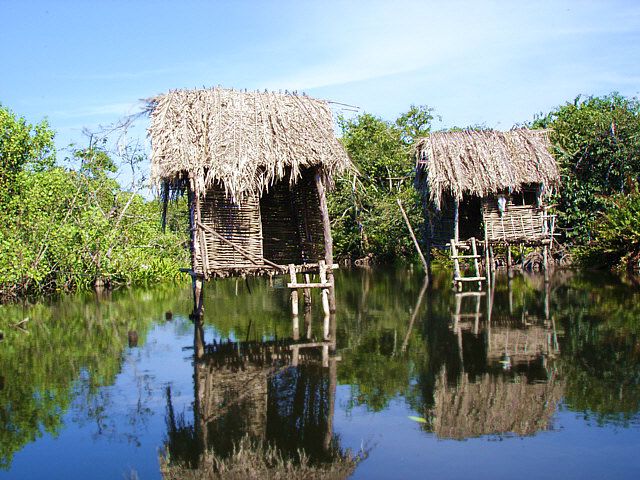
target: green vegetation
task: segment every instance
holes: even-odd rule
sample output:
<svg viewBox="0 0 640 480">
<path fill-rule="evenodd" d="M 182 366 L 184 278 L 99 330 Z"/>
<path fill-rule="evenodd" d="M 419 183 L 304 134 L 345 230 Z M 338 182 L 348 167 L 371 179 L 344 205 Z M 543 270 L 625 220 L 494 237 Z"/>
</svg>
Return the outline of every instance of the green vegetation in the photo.
<svg viewBox="0 0 640 480">
<path fill-rule="evenodd" d="M 333 219 L 335 253 L 338 258 L 358 259 L 371 254 L 379 259 L 388 261 L 397 258 L 410 259 L 417 256 L 396 201 L 401 200 L 413 226 L 417 228 L 424 223 L 418 194 L 413 187 L 414 160 L 412 147 L 413 141 L 428 132 L 433 118 L 431 109 L 425 106 L 413 107 L 398 118 L 394 124 L 368 114 L 363 114 L 351 120 L 341 119 L 342 141 L 358 172 L 355 176 L 351 175 L 336 179 L 336 187 L 329 197 L 330 214 Z"/>
<path fill-rule="evenodd" d="M 634 200 L 624 198 L 633 194 L 640 179 L 640 104 L 636 99 L 613 94 L 601 97 L 579 97 L 535 121 L 533 126 L 551 128 L 551 138 L 563 177 L 558 199 L 559 226 L 568 241 L 574 245 L 581 246 L 590 245 L 586 252 L 590 254 L 605 254 L 606 265 L 612 266 L 631 258 L 637 251 L 637 230 L 627 224 L 625 218 L 634 214 Z M 619 235 L 617 246 L 611 239 Z M 585 259 L 592 260 L 595 255 L 588 255 Z M 623 214 L 615 211 L 620 208 L 624 209 Z"/>
<path fill-rule="evenodd" d="M 105 149 L 105 142 L 95 142 L 88 148 L 74 151 L 71 159 L 80 166 L 72 170 L 56 166 L 52 132 L 45 122 L 33 127 L 4 108 L 0 108 L 0 279 L 0 298 L 16 298 L 23 295 L 71 291 L 78 288 L 86 289 L 98 283 L 108 286 L 126 285 L 174 277 L 179 267 L 187 265 L 188 257 L 184 244 L 186 229 L 184 224 L 169 223 L 175 228 L 163 234 L 160 224 L 160 208 L 158 202 L 146 200 L 136 193 L 141 187 L 133 182 L 130 191 L 124 191 L 114 177 L 118 167 Z M 133 169 L 145 158 L 135 151 L 125 150 L 125 158 Z"/>
<path fill-rule="evenodd" d="M 0 105 L 0 299 L 89 288 L 98 283 L 112 287 L 174 278 L 178 268 L 188 264 L 186 217 L 183 198 L 171 211 L 166 234 L 160 228 L 160 205 L 139 195 L 143 179 L 138 177 L 141 163 L 147 159 L 138 149 L 127 147 L 115 154 L 108 152 L 105 138 L 92 138 L 88 148 L 72 151 L 69 160 L 77 167 L 73 169 L 59 167 L 53 143 L 54 133 L 45 121 L 34 126 Z M 640 105 L 636 99 L 614 94 L 602 97 L 579 97 L 536 120 L 531 126 L 552 128 L 551 137 L 564 179 L 558 196 L 559 230 L 585 263 L 592 265 L 637 267 L 640 254 L 640 234 L 636 220 L 640 201 L 637 186 L 640 179 Z M 380 261 L 415 260 L 417 256 L 396 202 L 401 200 L 419 239 L 425 224 L 420 199 L 413 186 L 414 167 L 413 142 L 430 131 L 434 117 L 431 108 L 413 106 L 393 123 L 365 113 L 352 119 L 339 119 L 343 142 L 358 171 L 336 179 L 336 187 L 328 199 L 333 220 L 335 257 L 353 259 L 373 257 Z M 124 166 L 135 174 L 130 186 L 124 188 L 116 179 Z"/>
</svg>

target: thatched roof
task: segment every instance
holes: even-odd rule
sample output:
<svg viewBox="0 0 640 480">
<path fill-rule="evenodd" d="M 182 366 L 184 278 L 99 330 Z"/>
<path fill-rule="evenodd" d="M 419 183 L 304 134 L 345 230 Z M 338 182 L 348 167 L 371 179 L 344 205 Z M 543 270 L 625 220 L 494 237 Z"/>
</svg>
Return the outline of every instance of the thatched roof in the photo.
<svg viewBox="0 0 640 480">
<path fill-rule="evenodd" d="M 560 178 L 556 162 L 549 150 L 550 145 L 547 131 L 521 128 L 505 132 L 491 130 L 477 131 L 436 132 L 416 143 L 416 152 L 419 175 L 418 180 L 419 188 L 429 192 L 430 199 L 439 207 L 443 194 L 448 193 L 460 201 L 465 193 L 483 197 L 507 188 L 518 190 L 521 185 L 532 183 L 544 183 L 547 187 L 558 185 Z"/>
<path fill-rule="evenodd" d="M 332 113 L 327 102 L 300 95 L 265 92 L 244 92 L 220 88 L 196 90 L 175 90 L 148 100 L 151 117 L 149 132 L 152 147 L 151 164 L 151 181 L 157 186 L 167 182 L 172 186 L 181 186 L 189 178 L 194 179 L 196 191 L 201 194 L 214 183 L 220 183 L 232 199 L 239 203 L 247 194 L 261 194 L 275 181 L 286 177 L 295 184 L 303 167 L 322 166 L 325 174 L 329 176 L 348 167 L 350 162 L 345 150 L 334 135 Z"/>
</svg>

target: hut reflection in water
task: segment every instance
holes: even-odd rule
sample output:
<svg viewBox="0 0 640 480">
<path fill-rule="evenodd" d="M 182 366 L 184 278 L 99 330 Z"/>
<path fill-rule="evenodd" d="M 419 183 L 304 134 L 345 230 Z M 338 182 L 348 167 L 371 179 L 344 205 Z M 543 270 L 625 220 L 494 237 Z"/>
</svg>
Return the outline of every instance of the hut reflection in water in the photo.
<svg viewBox="0 0 640 480">
<path fill-rule="evenodd" d="M 554 317 L 550 315 L 548 284 L 544 289 L 544 315 L 529 314 L 524 308 L 520 314 L 514 313 L 513 302 L 509 301 L 509 312 L 493 312 L 495 285 L 485 294 L 455 294 L 449 329 L 456 335 L 460 369 L 453 368 L 453 376 L 443 364 L 435 380 L 433 404 L 426 412 L 430 429 L 440 438 L 461 439 L 486 435 L 501 435 L 506 434 L 529 435 L 552 427 L 552 417 L 563 394 L 564 386 L 552 361 L 560 354 Z M 477 358 L 465 359 L 465 353 L 474 352 L 475 358 L 479 352 L 484 361 L 478 363 Z M 512 300 L 513 294 L 509 281 L 508 294 Z M 485 302 L 484 313 L 481 307 L 483 298 Z"/>
<path fill-rule="evenodd" d="M 337 376 L 336 362 L 341 359 L 335 353 L 335 317 L 332 315 L 332 340 L 319 342 L 310 339 L 296 340 L 292 337 L 261 341 L 224 341 L 205 344 L 201 323 L 196 319 L 194 339 L 194 421 L 192 426 L 174 415 L 169 391 L 167 397 L 167 445 L 162 468 L 165 478 L 263 477 L 268 474 L 269 478 L 346 478 L 355 469 L 356 459 L 340 448 L 338 437 L 333 434 L 333 421 Z"/>
</svg>

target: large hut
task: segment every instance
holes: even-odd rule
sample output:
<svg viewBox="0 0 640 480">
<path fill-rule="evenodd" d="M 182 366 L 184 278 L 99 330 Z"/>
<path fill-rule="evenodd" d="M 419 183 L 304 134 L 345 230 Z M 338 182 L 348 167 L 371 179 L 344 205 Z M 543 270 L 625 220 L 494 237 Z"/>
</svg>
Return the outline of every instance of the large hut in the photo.
<svg viewBox="0 0 640 480">
<path fill-rule="evenodd" d="M 296 94 L 240 91 L 218 88 L 193 90 L 176 90 L 150 99 L 151 181 L 161 189 L 164 205 L 177 194 L 188 193 L 191 229 L 191 253 L 194 282 L 216 277 L 291 271 L 288 265 L 295 265 L 298 271 L 307 271 L 326 261 L 330 283 L 333 263 L 331 234 L 325 194 L 333 175 L 349 167 L 349 158 L 334 134 L 332 114 L 327 102 Z"/>
<path fill-rule="evenodd" d="M 443 247 L 453 239 L 457 242 L 474 237 L 494 243 L 541 245 L 550 242 L 552 233 L 547 214 L 548 196 L 559 184 L 560 177 L 556 162 L 549 150 L 548 131 L 520 128 L 505 132 L 495 130 L 436 132 L 419 141 L 416 146 L 417 166 L 417 187 L 423 195 L 428 217 L 428 239 L 432 247 Z"/>
</svg>

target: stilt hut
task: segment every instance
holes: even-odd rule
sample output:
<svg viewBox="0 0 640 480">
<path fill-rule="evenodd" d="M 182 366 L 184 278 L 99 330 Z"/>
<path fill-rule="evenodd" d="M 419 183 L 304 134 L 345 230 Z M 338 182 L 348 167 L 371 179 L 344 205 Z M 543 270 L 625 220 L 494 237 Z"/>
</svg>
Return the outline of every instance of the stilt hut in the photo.
<svg viewBox="0 0 640 480">
<path fill-rule="evenodd" d="M 333 132 L 332 113 L 327 102 L 296 94 L 263 92 L 245 92 L 219 88 L 193 90 L 176 90 L 150 99 L 151 181 L 160 187 L 165 205 L 174 195 L 187 193 L 190 213 L 192 274 L 196 282 L 216 277 L 290 271 L 288 265 L 295 265 L 299 272 L 318 267 L 320 260 L 327 265 L 328 282 L 332 283 L 332 242 L 325 192 L 334 174 L 351 166 L 348 156 Z"/>
<path fill-rule="evenodd" d="M 437 132 L 419 141 L 416 146 L 417 166 L 416 185 L 423 195 L 428 222 L 427 237 L 432 247 L 443 247 L 453 239 L 457 242 L 466 240 L 472 237 L 486 240 L 490 243 L 542 245 L 550 243 L 552 232 L 548 212 L 548 198 L 553 189 L 558 187 L 560 178 L 556 162 L 549 150 L 548 131 L 520 128 L 505 132 L 492 130 Z"/>
</svg>

